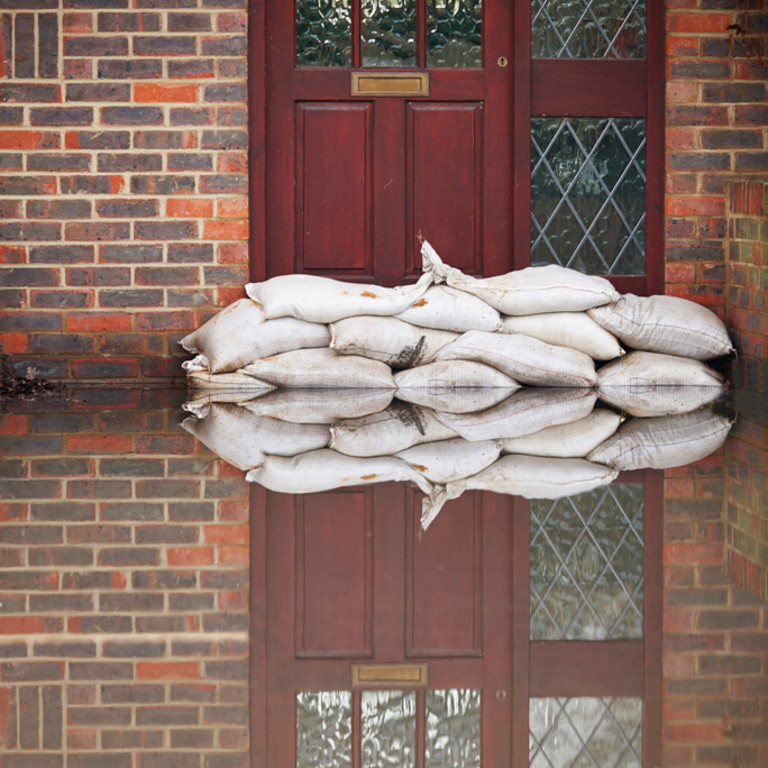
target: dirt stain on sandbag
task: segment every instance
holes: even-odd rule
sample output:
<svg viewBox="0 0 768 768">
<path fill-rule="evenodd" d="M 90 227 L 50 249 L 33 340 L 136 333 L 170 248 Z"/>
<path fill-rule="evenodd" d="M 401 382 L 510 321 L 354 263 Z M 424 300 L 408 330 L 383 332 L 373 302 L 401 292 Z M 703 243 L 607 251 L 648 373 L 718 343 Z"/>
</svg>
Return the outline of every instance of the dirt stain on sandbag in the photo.
<svg viewBox="0 0 768 768">
<path fill-rule="evenodd" d="M 373 479 L 377 477 L 376 473 L 373 474 L 365 475 L 360 476 L 360 480 L 364 481 L 368 481 Z"/>
<path fill-rule="evenodd" d="M 428 304 L 429 303 L 427 299 L 426 298 L 422 298 L 417 301 L 411 305 L 411 308 L 424 306 Z"/>
<path fill-rule="evenodd" d="M 379 296 L 369 291 L 362 291 L 359 296 L 366 297 L 375 298 L 379 298 Z"/>
<path fill-rule="evenodd" d="M 415 427 L 421 436 L 425 436 L 425 427 L 420 417 L 418 410 L 409 404 L 399 402 L 392 405 L 388 410 L 406 427 Z"/>
<path fill-rule="evenodd" d="M 392 363 L 392 367 L 399 368 L 410 368 L 415 366 L 421 359 L 423 350 L 426 340 L 425 336 L 421 336 L 416 344 L 411 346 L 405 346 L 398 354 L 396 360 Z"/>
</svg>

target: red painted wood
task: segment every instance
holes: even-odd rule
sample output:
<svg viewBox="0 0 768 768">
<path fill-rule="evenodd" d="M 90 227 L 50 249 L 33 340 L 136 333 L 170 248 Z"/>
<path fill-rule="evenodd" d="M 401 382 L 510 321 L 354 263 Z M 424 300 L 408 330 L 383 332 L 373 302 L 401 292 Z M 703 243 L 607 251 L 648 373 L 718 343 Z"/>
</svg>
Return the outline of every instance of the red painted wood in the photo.
<svg viewBox="0 0 768 768">
<path fill-rule="evenodd" d="M 482 579 L 483 553 L 481 537 L 481 513 L 477 506 L 477 494 L 467 494 L 445 505 L 435 522 L 424 535 L 420 526 L 421 502 L 417 497 L 409 513 L 410 526 L 406 536 L 406 656 L 426 658 L 445 656 L 478 656 L 482 654 Z"/>
<path fill-rule="evenodd" d="M 263 3 L 252 0 L 249 5 L 248 43 L 249 123 L 249 219 L 250 281 L 262 281 L 265 276 L 265 262 L 264 257 L 266 237 L 266 220 L 265 216 L 266 200 L 266 155 L 265 151 L 266 121 L 266 23 Z"/>
<path fill-rule="evenodd" d="M 536 116 L 581 116 L 642 117 L 646 115 L 647 99 L 647 63 L 643 60 L 614 60 L 606 59 L 584 60 L 560 59 L 556 60 L 536 59 L 532 61 L 531 82 L 531 115 Z"/>
<path fill-rule="evenodd" d="M 314 657 L 368 657 L 372 651 L 371 625 L 372 621 L 372 553 L 373 517 L 369 493 L 330 492 L 297 498 L 296 531 L 296 614 L 295 638 L 297 658 Z"/>
<path fill-rule="evenodd" d="M 249 548 L 251 560 L 250 569 L 250 608 L 249 627 L 250 649 L 249 657 L 250 723 L 251 768 L 267 768 L 267 717 L 266 696 L 267 676 L 266 619 L 267 615 L 266 544 L 266 494 L 263 488 L 255 483 L 250 485 Z"/>
<path fill-rule="evenodd" d="M 296 219 L 296 268 L 298 272 L 318 273 L 340 271 L 370 274 L 373 260 L 371 230 L 372 191 L 371 187 L 372 107 L 370 103 L 300 103 L 296 107 L 297 148 Z"/>
<path fill-rule="evenodd" d="M 406 105 L 407 134 L 406 149 L 408 192 L 406 247 L 408 251 L 407 262 L 412 274 L 421 274 L 421 258 L 418 245 L 418 235 L 422 232 L 448 263 L 466 272 L 482 275 L 482 237 L 480 221 L 483 180 L 483 112 L 481 103 L 433 103 L 425 104 L 412 102 Z"/>
</svg>

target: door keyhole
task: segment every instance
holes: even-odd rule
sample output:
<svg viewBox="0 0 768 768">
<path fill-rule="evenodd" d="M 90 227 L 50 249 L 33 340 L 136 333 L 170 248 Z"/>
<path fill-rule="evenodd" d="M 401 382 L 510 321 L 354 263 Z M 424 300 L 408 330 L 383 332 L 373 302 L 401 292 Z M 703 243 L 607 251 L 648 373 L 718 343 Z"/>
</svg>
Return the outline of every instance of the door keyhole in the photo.
<svg viewBox="0 0 768 768">
<path fill-rule="evenodd" d="M 507 57 L 505 56 L 500 56 L 497 60 L 497 64 L 500 68 L 504 68 L 508 66 L 509 61 Z"/>
</svg>

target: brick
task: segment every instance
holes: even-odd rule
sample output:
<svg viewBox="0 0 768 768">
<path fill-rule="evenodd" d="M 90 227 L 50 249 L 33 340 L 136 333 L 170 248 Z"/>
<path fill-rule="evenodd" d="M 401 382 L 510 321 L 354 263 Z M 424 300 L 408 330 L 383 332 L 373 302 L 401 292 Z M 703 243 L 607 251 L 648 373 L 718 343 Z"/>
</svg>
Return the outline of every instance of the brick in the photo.
<svg viewBox="0 0 768 768">
<path fill-rule="evenodd" d="M 141 107 L 129 106 L 131 107 L 106 107 L 101 109 L 101 119 L 103 123 L 111 125 L 135 125 L 139 126 L 154 125 L 160 125 L 163 121 L 163 113 L 161 108 L 141 106 Z"/>
<path fill-rule="evenodd" d="M 241 56 L 246 54 L 246 36 L 230 35 L 219 37 L 214 37 L 202 40 L 202 55 L 221 56 Z"/>
<path fill-rule="evenodd" d="M 128 658 L 146 658 L 163 656 L 165 652 L 165 641 L 109 641 L 104 643 L 103 655 L 107 657 Z M 160 609 L 162 609 L 163 595 L 143 595 L 137 594 L 132 596 L 135 604 L 129 606 L 126 611 L 158 610 L 158 607 L 146 608 L 138 601 L 150 598 L 160 598 Z M 101 595 L 102 603 L 105 599 L 124 597 L 124 595 Z"/>
<path fill-rule="evenodd" d="M 79 57 L 100 56 L 123 56 L 129 53 L 129 43 L 127 37 L 110 35 L 108 36 L 75 36 L 65 37 L 63 50 L 64 56 Z"/>
<path fill-rule="evenodd" d="M 23 103 L 43 103 L 56 102 L 60 101 L 60 89 L 58 85 L 29 84 L 17 84 L 0 84 L 0 102 Z"/>
<path fill-rule="evenodd" d="M 162 75 L 162 61 L 158 59 L 106 59 L 98 61 L 98 77 L 103 79 L 116 80 L 126 80 L 159 79 Z"/>
<path fill-rule="evenodd" d="M 155 13 L 100 13 L 98 16 L 98 30 L 101 32 L 139 32 L 158 31 L 160 28 L 160 15 Z"/>
<path fill-rule="evenodd" d="M 160 170 L 162 167 L 162 155 L 154 153 L 98 153 L 97 158 L 98 171 L 103 172 L 143 172 Z"/>
<path fill-rule="evenodd" d="M 29 682 L 53 680 L 64 680 L 64 662 L 44 662 L 36 661 L 24 662 L 16 660 L 0 664 L 0 679 L 4 682 Z"/>
<path fill-rule="evenodd" d="M 186 84 L 172 85 L 141 83 L 137 83 L 134 87 L 134 100 L 138 103 L 163 103 L 196 102 L 198 98 L 198 86 L 195 84 Z"/>
<path fill-rule="evenodd" d="M 215 60 L 210 58 L 200 58 L 196 59 L 168 60 L 168 74 L 169 78 L 211 78 L 215 76 Z"/>
<path fill-rule="evenodd" d="M 133 40 L 133 51 L 135 55 L 189 55 L 197 53 L 197 42 L 195 37 L 189 36 L 156 36 L 136 36 Z"/>
<path fill-rule="evenodd" d="M 129 662 L 73 661 L 68 663 L 70 679 L 79 681 L 86 680 L 108 681 L 117 680 L 133 680 L 133 665 Z M 107 710 L 103 723 L 120 724 L 115 722 L 113 718 L 115 712 L 120 712 L 119 717 L 122 723 L 123 713 L 127 711 L 130 720 L 130 710 Z M 81 723 L 87 724 L 86 720 L 80 720 Z"/>
<path fill-rule="evenodd" d="M 156 200 L 134 200 L 116 199 L 114 200 L 98 200 L 95 205 L 95 210 L 98 216 L 109 218 L 146 218 L 158 216 L 158 204 Z"/>
<path fill-rule="evenodd" d="M 157 262 L 162 261 L 163 255 L 163 247 L 158 245 L 133 244 L 129 245 L 102 245 L 99 250 L 99 259 L 101 262 L 124 263 L 140 263 Z"/>
<path fill-rule="evenodd" d="M 136 721 L 138 725 L 192 725 L 196 724 L 198 715 L 196 707 L 177 706 L 141 707 L 137 707 L 136 712 Z M 139 662 L 136 667 L 140 667 L 146 663 Z"/>
<path fill-rule="evenodd" d="M 60 181 L 61 185 L 61 192 L 64 194 L 107 194 L 113 191 L 112 184 L 110 178 L 106 176 L 73 176 L 71 177 L 62 177 Z"/>
<path fill-rule="evenodd" d="M 130 683 L 132 684 L 107 684 L 100 686 L 101 700 L 107 704 L 138 704 L 161 703 L 166 699 L 163 685 L 154 685 Z"/>
<path fill-rule="evenodd" d="M 94 261 L 94 255 L 93 246 L 87 245 L 69 245 L 65 246 L 57 245 L 46 245 L 44 246 L 32 246 L 29 251 L 29 261 L 33 264 L 58 264 L 69 263 L 90 262 Z M 90 215 L 90 204 L 86 202 L 87 210 L 87 215 Z M 28 209 L 32 202 L 38 201 L 31 201 L 28 205 Z"/>
<path fill-rule="evenodd" d="M 131 177 L 131 192 L 135 194 L 145 194 L 168 195 L 187 193 L 192 193 L 196 191 L 196 182 L 194 177 L 190 176 L 167 176 L 150 175 L 146 176 L 135 176 Z"/>
</svg>

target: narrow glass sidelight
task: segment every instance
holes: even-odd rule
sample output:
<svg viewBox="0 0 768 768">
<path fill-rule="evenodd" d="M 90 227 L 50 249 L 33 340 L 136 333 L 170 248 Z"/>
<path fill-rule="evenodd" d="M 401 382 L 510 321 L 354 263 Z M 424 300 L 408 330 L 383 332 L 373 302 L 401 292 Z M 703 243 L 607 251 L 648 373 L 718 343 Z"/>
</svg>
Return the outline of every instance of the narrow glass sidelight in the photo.
<svg viewBox="0 0 768 768">
<path fill-rule="evenodd" d="M 296 66 L 351 67 L 351 0 L 296 0 Z"/>
<path fill-rule="evenodd" d="M 361 0 L 361 49 L 363 66 L 395 67 L 399 66 L 412 67 L 416 65 L 416 0 Z"/>
<path fill-rule="evenodd" d="M 427 40 L 427 67 L 482 67 L 482 25 L 483 5 L 482 0 L 427 0 L 426 12 Z"/>
<path fill-rule="evenodd" d="M 532 0 L 532 57 L 537 58 L 577 58 L 581 59 L 608 58 L 630 59 L 645 58 L 647 54 L 646 0 Z"/>
<path fill-rule="evenodd" d="M 533 118 L 531 128 L 531 262 L 535 265 L 556 264 L 599 275 L 639 275 L 645 273 L 646 120 L 639 118 Z"/>
<path fill-rule="evenodd" d="M 301 692 L 296 695 L 296 768 L 348 768 L 351 764 L 351 693 L 347 691 L 326 691 L 324 692 Z"/>
</svg>

